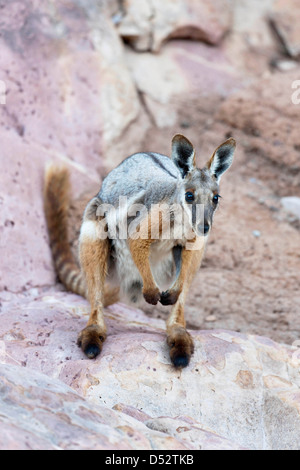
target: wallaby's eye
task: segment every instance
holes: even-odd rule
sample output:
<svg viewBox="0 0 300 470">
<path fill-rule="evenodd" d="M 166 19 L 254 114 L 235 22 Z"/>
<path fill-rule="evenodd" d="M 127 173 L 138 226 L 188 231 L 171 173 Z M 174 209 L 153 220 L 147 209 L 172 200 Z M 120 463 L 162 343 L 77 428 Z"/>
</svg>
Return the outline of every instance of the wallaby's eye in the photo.
<svg viewBox="0 0 300 470">
<path fill-rule="evenodd" d="M 213 200 L 214 204 L 218 204 L 219 200 L 219 198 L 222 196 L 218 195 L 214 195 Z"/>
<path fill-rule="evenodd" d="M 186 192 L 185 197 L 186 202 L 193 202 L 195 198 L 194 195 L 194 193 L 190 192 Z"/>
</svg>

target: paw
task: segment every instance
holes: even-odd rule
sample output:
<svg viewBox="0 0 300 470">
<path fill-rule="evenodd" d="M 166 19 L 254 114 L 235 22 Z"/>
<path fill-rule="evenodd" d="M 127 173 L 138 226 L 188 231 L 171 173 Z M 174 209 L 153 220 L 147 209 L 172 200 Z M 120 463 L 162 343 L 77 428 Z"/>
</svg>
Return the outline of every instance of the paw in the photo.
<svg viewBox="0 0 300 470">
<path fill-rule="evenodd" d="M 176 368 L 182 368 L 188 366 L 191 357 L 194 351 L 194 345 L 193 340 L 190 334 L 182 327 L 175 327 L 168 336 L 167 341 L 170 348 L 170 357 L 173 364 Z"/>
<path fill-rule="evenodd" d="M 106 333 L 104 333 L 102 329 L 97 325 L 91 325 L 82 330 L 78 338 L 77 343 L 78 345 L 89 359 L 93 359 L 97 357 L 101 352 L 104 342 L 106 338 Z"/>
<path fill-rule="evenodd" d="M 143 293 L 144 298 L 146 302 L 152 305 L 157 305 L 161 298 L 161 294 L 159 289 L 157 288 L 154 289 L 144 290 Z"/>
<path fill-rule="evenodd" d="M 165 306 L 170 305 L 174 305 L 177 301 L 180 294 L 180 292 L 178 291 L 169 290 L 161 293 L 160 303 Z"/>
</svg>

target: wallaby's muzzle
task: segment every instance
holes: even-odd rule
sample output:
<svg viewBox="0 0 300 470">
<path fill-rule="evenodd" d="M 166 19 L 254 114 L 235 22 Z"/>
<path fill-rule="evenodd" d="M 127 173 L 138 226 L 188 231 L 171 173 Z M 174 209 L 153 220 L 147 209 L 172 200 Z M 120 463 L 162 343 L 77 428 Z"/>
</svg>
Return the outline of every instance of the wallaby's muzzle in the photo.
<svg viewBox="0 0 300 470">
<path fill-rule="evenodd" d="M 203 223 L 205 224 L 199 224 L 197 227 L 197 231 L 199 236 L 204 236 L 208 235 L 208 234 L 210 230 L 210 224 L 206 222 Z"/>
</svg>

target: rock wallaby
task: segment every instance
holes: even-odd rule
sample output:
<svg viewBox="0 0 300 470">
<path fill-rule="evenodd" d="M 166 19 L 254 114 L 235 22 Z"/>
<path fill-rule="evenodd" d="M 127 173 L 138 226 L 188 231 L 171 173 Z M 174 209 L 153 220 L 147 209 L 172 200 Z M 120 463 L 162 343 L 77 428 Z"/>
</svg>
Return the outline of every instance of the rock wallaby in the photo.
<svg viewBox="0 0 300 470">
<path fill-rule="evenodd" d="M 80 269 L 72 254 L 68 241 L 67 215 L 69 203 L 70 187 L 68 169 L 50 165 L 46 172 L 44 199 L 46 217 L 55 267 L 60 280 L 68 290 L 88 298 L 91 305 L 91 314 L 86 328 L 79 334 L 78 343 L 88 358 L 94 358 L 99 355 L 108 335 L 103 312 L 105 307 L 118 301 L 123 296 L 136 303 L 143 298 L 150 304 L 172 305 L 166 327 L 171 360 L 174 366 L 180 368 L 187 366 L 194 351 L 194 344 L 191 336 L 186 329 L 184 306 L 190 286 L 201 262 L 219 200 L 219 183 L 222 175 L 232 164 L 236 143 L 232 137 L 218 147 L 203 169 L 196 168 L 195 149 L 188 139 L 178 134 L 172 140 L 172 158 L 156 153 L 137 153 L 127 158 L 104 179 L 100 193 L 89 202 L 84 213 L 79 242 Z"/>
</svg>

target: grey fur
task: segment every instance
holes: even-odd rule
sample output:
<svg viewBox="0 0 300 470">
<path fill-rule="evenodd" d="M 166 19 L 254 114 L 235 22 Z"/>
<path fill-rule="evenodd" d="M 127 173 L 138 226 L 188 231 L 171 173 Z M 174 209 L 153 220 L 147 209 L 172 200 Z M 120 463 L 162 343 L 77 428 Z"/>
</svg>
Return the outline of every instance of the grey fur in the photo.
<svg viewBox="0 0 300 470">
<path fill-rule="evenodd" d="M 191 224 L 195 233 L 199 236 L 199 231 L 203 225 L 203 221 L 193 220 L 193 206 L 197 204 L 204 206 L 204 224 L 207 223 L 211 227 L 216 206 L 213 202 L 213 195 L 218 193 L 219 188 L 217 179 L 207 166 L 201 170 L 195 167 L 194 150 L 191 143 L 182 136 L 178 135 L 173 140 L 173 148 L 172 159 L 159 153 L 137 153 L 127 158 L 117 167 L 110 172 L 103 182 L 102 187 L 97 197 L 97 201 L 93 200 L 87 214 L 92 218 L 94 209 L 100 204 L 110 205 L 117 209 L 119 205 L 120 197 L 127 197 L 129 207 L 134 204 L 142 204 L 149 211 L 152 205 L 163 203 L 171 204 L 179 204 L 189 212 Z M 128 301 L 138 302 L 141 297 L 143 283 L 139 272 L 134 263 L 129 249 L 127 240 L 116 237 L 111 242 L 113 260 L 110 264 L 108 276 L 111 280 L 116 279 Z M 159 240 L 151 246 L 150 264 L 155 280 L 160 287 L 168 287 L 174 276 L 178 275 L 181 263 L 181 250 L 172 251 L 176 245 L 185 246 L 186 239 L 178 240 Z M 191 204 L 187 204 L 185 200 L 185 191 L 193 191 L 195 201 Z M 109 231 L 112 230 L 110 216 L 106 215 L 106 219 Z M 128 226 L 131 220 L 126 214 L 126 222 Z M 117 217 L 117 228 L 122 221 Z"/>
<path fill-rule="evenodd" d="M 117 207 L 119 203 L 119 196 L 126 196 L 132 204 L 137 203 L 143 203 L 149 211 L 152 204 L 157 204 L 166 199 L 169 202 L 174 199 L 174 203 L 177 198 L 178 189 L 183 188 L 183 183 L 180 172 L 176 166 L 169 157 L 156 153 L 137 153 L 126 159 L 117 167 L 110 172 L 103 182 L 102 187 L 98 195 L 103 202 Z"/>
</svg>

